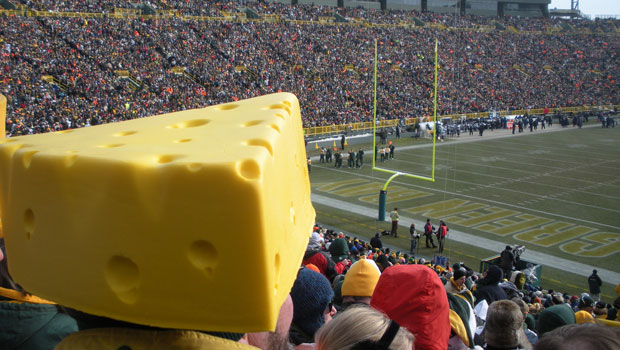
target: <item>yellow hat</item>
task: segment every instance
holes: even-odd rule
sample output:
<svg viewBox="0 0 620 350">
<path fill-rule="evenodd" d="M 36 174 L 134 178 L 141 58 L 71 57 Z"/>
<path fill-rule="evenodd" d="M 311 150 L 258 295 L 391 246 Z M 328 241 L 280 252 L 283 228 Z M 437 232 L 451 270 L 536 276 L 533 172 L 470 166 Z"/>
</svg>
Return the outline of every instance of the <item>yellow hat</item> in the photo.
<svg viewBox="0 0 620 350">
<path fill-rule="evenodd" d="M 593 323 L 595 322 L 593 317 L 592 314 L 584 310 L 580 310 L 575 313 L 577 324 L 589 323 Z"/>
<path fill-rule="evenodd" d="M 345 277 L 341 290 L 342 296 L 348 296 L 371 297 L 381 274 L 379 269 L 374 261 L 369 259 L 361 259 L 352 265 Z"/>
</svg>

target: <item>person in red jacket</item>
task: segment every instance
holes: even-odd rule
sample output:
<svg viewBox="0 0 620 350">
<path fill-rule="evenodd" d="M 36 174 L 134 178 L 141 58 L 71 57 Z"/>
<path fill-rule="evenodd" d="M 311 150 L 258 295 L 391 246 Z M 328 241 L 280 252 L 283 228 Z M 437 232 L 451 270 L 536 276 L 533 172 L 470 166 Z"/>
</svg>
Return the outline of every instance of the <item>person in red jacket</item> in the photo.
<svg viewBox="0 0 620 350">
<path fill-rule="evenodd" d="M 435 228 L 433 226 L 430 220 L 428 218 L 424 227 L 424 234 L 426 238 L 426 248 L 430 248 L 429 243 L 429 239 L 433 249 L 434 248 L 437 247 L 436 246 L 433 240 L 433 232 Z"/>
<path fill-rule="evenodd" d="M 442 253 L 444 248 L 445 237 L 447 236 L 449 230 L 446 225 L 441 219 L 440 221 L 440 225 L 438 229 L 437 230 L 437 236 L 439 247 L 439 253 Z"/>
<path fill-rule="evenodd" d="M 331 257 L 326 252 L 322 250 L 322 243 L 323 239 L 317 232 L 313 232 L 303 258 L 302 265 L 314 264 L 326 278 L 327 277 L 331 283 L 336 275 L 341 274 L 346 270 L 348 262 L 346 259 L 337 263 L 335 263 Z"/>
</svg>

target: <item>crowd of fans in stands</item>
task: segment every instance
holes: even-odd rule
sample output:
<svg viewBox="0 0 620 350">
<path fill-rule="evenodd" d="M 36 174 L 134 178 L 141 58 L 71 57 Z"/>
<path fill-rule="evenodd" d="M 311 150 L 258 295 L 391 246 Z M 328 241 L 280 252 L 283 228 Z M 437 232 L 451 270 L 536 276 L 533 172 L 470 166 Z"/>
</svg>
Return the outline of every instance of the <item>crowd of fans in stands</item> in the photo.
<svg viewBox="0 0 620 350">
<path fill-rule="evenodd" d="M 504 266 L 492 265 L 481 275 L 461 263 L 433 262 L 384 248 L 378 236 L 369 242 L 315 225 L 290 295 L 282 306 L 276 328 L 273 332 L 239 334 L 231 333 L 212 333 L 217 337 L 248 343 L 260 349 L 314 349 L 323 350 L 364 349 L 421 350 L 471 349 L 565 349 L 568 343 L 580 342 L 580 349 L 611 349 L 620 347 L 620 284 L 616 287 L 617 299 L 603 301 L 593 288 L 601 284 L 595 270 L 588 280 L 590 294 L 573 295 L 535 287 L 525 279 L 515 279 L 504 274 Z M 85 341 L 92 346 L 103 340 L 106 344 L 159 345 L 181 346 L 188 338 L 195 347 L 203 341 L 200 335 L 189 338 L 187 333 L 160 335 L 161 329 L 123 323 L 62 308 L 24 292 L 21 286 L 13 281 L 7 269 L 3 237 L 0 241 L 0 313 L 3 317 L 0 339 L 8 347 L 19 345 L 40 349 L 50 349 L 60 342 L 58 349 L 74 349 Z M 48 321 L 42 323 L 27 314 L 48 315 Z M 68 336 L 79 331 L 78 337 Z M 122 333 L 118 327 L 128 328 Z"/>
<path fill-rule="evenodd" d="M 333 25 L 321 23 L 317 19 L 339 13 L 344 17 L 386 24 L 402 23 L 416 16 L 427 22 L 469 29 L 490 23 L 488 18 L 474 16 L 458 17 L 428 12 L 345 9 L 306 5 L 293 6 L 266 2 L 243 2 L 260 14 L 276 14 L 285 19 L 304 19 L 312 22 L 213 21 L 174 17 L 157 19 L 131 18 L 40 17 L 0 16 L 2 43 L 0 92 L 9 98 L 7 128 L 8 135 L 37 133 L 110 122 L 199 107 L 280 91 L 293 92 L 300 98 L 305 127 L 343 124 L 371 120 L 372 114 L 374 39 L 378 40 L 378 117 L 390 119 L 416 117 L 433 114 L 434 42 L 439 41 L 439 80 L 438 111 L 439 115 L 496 110 L 591 105 L 618 103 L 617 58 L 620 46 L 617 36 L 596 36 L 587 34 L 519 35 L 502 31 L 448 30 L 432 27 Z M 241 4 L 186 1 L 147 2 L 155 8 L 173 8 L 195 16 L 194 7 L 211 15 L 238 11 Z M 26 6 L 57 11 L 110 11 L 103 2 L 54 2 L 24 1 Z M 532 24 L 526 29 L 541 29 L 540 24 L 557 28 L 557 20 L 535 19 L 518 21 L 508 18 L 505 23 L 516 26 L 523 22 Z M 604 31 L 617 27 L 617 21 L 580 21 L 575 27 L 589 25 Z M 40 79 L 50 75 L 59 83 L 54 85 Z M 117 71 L 126 71 L 131 77 L 122 76 Z M 113 6 L 124 6 L 122 0 Z"/>
</svg>

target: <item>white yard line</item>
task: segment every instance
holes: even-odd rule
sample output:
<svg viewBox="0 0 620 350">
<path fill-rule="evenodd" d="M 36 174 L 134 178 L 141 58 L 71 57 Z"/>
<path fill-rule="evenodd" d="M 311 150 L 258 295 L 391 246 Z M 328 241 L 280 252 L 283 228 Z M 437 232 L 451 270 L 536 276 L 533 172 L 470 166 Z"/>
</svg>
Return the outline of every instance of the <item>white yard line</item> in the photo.
<svg viewBox="0 0 620 350">
<path fill-rule="evenodd" d="M 461 193 L 438 189 L 433 189 L 426 187 L 409 183 L 402 182 L 394 179 L 390 184 L 399 184 L 405 187 L 414 187 L 429 192 L 443 193 L 474 200 L 496 204 L 502 206 L 520 209 L 526 212 L 531 212 L 565 219 L 571 221 L 575 221 L 589 225 L 593 225 L 605 227 L 617 230 L 620 230 L 620 227 L 592 221 L 586 220 L 549 212 L 538 210 L 534 210 L 524 206 L 507 203 L 490 199 L 467 195 Z M 350 173 L 348 171 L 331 167 L 326 167 L 327 170 L 345 173 Z M 358 174 L 356 176 L 370 179 L 377 182 L 377 178 L 372 176 L 362 174 Z"/>
</svg>

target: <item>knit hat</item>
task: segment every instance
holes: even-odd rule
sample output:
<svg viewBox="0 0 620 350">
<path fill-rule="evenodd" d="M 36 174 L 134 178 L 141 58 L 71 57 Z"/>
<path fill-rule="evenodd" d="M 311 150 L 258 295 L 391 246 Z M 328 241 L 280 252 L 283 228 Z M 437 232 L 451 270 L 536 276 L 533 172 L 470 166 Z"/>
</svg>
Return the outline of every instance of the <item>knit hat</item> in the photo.
<svg viewBox="0 0 620 350">
<path fill-rule="evenodd" d="M 462 342 L 468 347 L 473 348 L 474 345 L 473 340 L 473 336 L 475 329 L 475 320 L 469 320 L 475 315 L 472 308 L 467 301 L 460 297 L 451 293 L 447 293 L 450 310 L 450 325 L 453 332 L 458 335 Z"/>
<path fill-rule="evenodd" d="M 353 264 L 346 275 L 342 287 L 342 296 L 348 296 L 371 297 L 381 274 L 379 269 L 374 261 L 366 259 L 362 259 Z"/>
<path fill-rule="evenodd" d="M 467 275 L 467 272 L 465 268 L 462 267 L 458 267 L 460 268 L 454 270 L 453 277 L 455 281 L 462 277 Z"/>
<path fill-rule="evenodd" d="M 425 265 L 397 265 L 387 269 L 381 274 L 371 300 L 371 306 L 383 312 L 392 319 L 415 335 L 415 349 L 442 350 L 447 349 L 451 331 L 449 317 L 449 308 L 447 296 L 445 289 L 436 273 Z"/>
<path fill-rule="evenodd" d="M 579 301 L 578 308 L 591 307 L 593 307 L 595 303 L 595 301 L 589 296 L 587 295 L 585 295 L 581 297 Z"/>
<path fill-rule="evenodd" d="M 305 267 L 313 271 L 320 273 L 320 269 L 315 265 L 311 263 L 310 264 L 306 264 Z"/>
<path fill-rule="evenodd" d="M 348 245 L 345 239 L 341 238 L 338 238 L 333 241 L 329 247 L 329 251 L 332 257 L 335 262 L 339 262 L 347 258 L 349 252 Z"/>
<path fill-rule="evenodd" d="M 323 239 L 317 232 L 313 232 L 308 244 L 307 249 L 308 250 L 313 250 L 320 249 Z"/>
<path fill-rule="evenodd" d="M 388 259 L 386 255 L 381 255 L 376 259 L 376 263 L 379 267 L 379 268 L 384 270 L 388 267 L 390 266 Z"/>
<path fill-rule="evenodd" d="M 315 333 L 325 322 L 324 314 L 334 295 L 330 284 L 326 277 L 321 274 L 306 268 L 302 268 L 299 272 L 290 293 L 293 301 L 294 309 L 293 323 L 299 327 L 302 331 L 310 337 L 313 337 Z"/>
<path fill-rule="evenodd" d="M 486 277 L 484 277 L 484 279 L 487 283 L 488 284 L 493 284 L 501 282 L 503 279 L 503 272 L 501 268 L 496 265 L 491 265 L 486 272 Z"/>
<path fill-rule="evenodd" d="M 539 337 L 545 333 L 566 325 L 575 324 L 576 320 L 575 314 L 569 306 L 564 304 L 552 306 L 542 311 L 539 316 L 538 329 L 537 328 Z"/>
<path fill-rule="evenodd" d="M 576 322 L 577 324 L 590 323 L 595 323 L 594 318 L 591 313 L 588 312 L 584 310 L 580 310 L 575 313 Z"/>
</svg>

